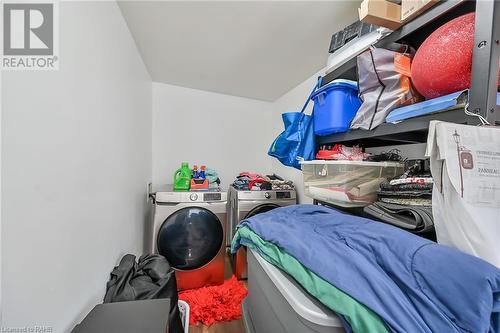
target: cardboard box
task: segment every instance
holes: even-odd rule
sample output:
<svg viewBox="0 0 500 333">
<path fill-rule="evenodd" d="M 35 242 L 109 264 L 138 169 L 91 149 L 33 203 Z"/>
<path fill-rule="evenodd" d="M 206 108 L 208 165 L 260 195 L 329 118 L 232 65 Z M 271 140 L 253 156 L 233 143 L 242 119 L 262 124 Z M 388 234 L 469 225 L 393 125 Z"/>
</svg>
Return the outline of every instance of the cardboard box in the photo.
<svg viewBox="0 0 500 333">
<path fill-rule="evenodd" d="M 360 21 L 388 28 L 392 30 L 396 30 L 402 25 L 401 18 L 401 6 L 389 1 L 383 0 L 364 0 L 361 4 L 359 9 L 358 9 Z"/>
<path fill-rule="evenodd" d="M 404 22 L 410 21 L 431 7 L 439 2 L 439 0 L 402 0 L 401 7 L 401 21 Z"/>
</svg>

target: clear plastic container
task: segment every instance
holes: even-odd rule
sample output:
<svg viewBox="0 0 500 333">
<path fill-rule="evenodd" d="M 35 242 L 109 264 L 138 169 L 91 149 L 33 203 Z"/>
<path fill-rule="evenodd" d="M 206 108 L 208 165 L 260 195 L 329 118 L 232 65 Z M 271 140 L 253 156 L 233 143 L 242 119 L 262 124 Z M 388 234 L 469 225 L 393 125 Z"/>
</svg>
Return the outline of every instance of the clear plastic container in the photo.
<svg viewBox="0 0 500 333">
<path fill-rule="evenodd" d="M 305 194 L 311 198 L 344 207 L 361 207 L 366 206 L 376 201 L 377 197 L 376 193 L 379 188 L 380 184 L 397 176 L 404 172 L 404 165 L 396 162 L 372 162 L 360 161 L 314 160 L 314 161 L 301 161 L 305 190 Z"/>
</svg>

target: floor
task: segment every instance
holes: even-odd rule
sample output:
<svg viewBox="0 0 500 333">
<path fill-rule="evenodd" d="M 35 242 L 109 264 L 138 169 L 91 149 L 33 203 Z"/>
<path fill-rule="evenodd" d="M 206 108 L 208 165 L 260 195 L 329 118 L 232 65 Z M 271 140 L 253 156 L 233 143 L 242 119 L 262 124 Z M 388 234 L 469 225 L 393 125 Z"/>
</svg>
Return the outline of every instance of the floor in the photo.
<svg viewBox="0 0 500 333">
<path fill-rule="evenodd" d="M 236 320 L 228 322 L 218 323 L 210 326 L 198 325 L 191 325 L 189 329 L 189 333 L 245 333 L 245 331 L 242 320 Z M 225 271 L 226 279 L 230 277 L 232 273 L 232 268 L 228 256 L 226 256 L 225 261 Z"/>
<path fill-rule="evenodd" d="M 245 333 L 243 324 L 241 320 L 237 320 L 229 322 L 215 324 L 208 327 L 203 325 L 196 326 L 192 325 L 190 326 L 189 333 Z"/>
</svg>

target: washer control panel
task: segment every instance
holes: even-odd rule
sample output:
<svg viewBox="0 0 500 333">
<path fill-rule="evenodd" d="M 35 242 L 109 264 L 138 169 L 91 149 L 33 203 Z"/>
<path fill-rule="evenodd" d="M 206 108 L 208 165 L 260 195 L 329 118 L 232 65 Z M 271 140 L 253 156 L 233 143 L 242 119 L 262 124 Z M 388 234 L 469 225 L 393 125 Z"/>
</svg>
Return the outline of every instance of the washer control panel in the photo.
<svg viewBox="0 0 500 333">
<path fill-rule="evenodd" d="M 188 191 L 183 192 L 183 191 L 176 192 L 172 191 L 159 191 L 155 192 L 156 202 L 160 204 L 165 203 L 189 203 L 216 202 L 225 202 L 227 199 L 227 192 L 219 191 L 202 191 L 198 192 L 192 191 L 188 192 Z"/>
<path fill-rule="evenodd" d="M 264 190 L 260 191 L 254 190 L 256 191 L 246 190 L 237 190 L 233 188 L 229 192 L 236 192 L 235 197 L 239 200 L 285 200 L 289 200 L 296 201 L 296 194 L 295 190 Z"/>
<path fill-rule="evenodd" d="M 290 199 L 291 197 L 291 192 L 289 191 L 277 191 L 276 194 L 276 198 L 279 199 Z"/>
<path fill-rule="evenodd" d="M 220 201 L 222 197 L 222 194 L 220 193 L 204 193 L 203 196 L 203 201 Z"/>
</svg>

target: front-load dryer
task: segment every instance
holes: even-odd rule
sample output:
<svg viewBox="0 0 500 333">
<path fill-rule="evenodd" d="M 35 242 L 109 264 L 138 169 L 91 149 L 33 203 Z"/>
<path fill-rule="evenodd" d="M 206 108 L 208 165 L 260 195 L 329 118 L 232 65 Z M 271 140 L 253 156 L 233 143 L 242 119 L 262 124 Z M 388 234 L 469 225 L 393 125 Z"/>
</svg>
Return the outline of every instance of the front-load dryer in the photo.
<svg viewBox="0 0 500 333">
<path fill-rule="evenodd" d="M 262 190 L 258 191 L 244 190 L 238 190 L 231 186 L 228 192 L 228 227 L 226 245 L 229 248 L 237 226 L 241 221 L 252 216 L 269 211 L 276 208 L 296 204 L 297 198 L 295 190 Z M 238 252 L 230 257 L 234 273 L 238 279 L 247 279 L 247 270 L 246 249 L 242 247 Z"/>
<path fill-rule="evenodd" d="M 150 235 L 150 251 L 164 256 L 175 270 L 178 289 L 183 290 L 197 288 L 204 286 L 222 284 L 224 280 L 224 265 L 225 245 L 227 193 L 219 191 L 209 192 L 187 192 L 157 191 L 154 195 L 154 216 L 152 228 Z"/>
</svg>

